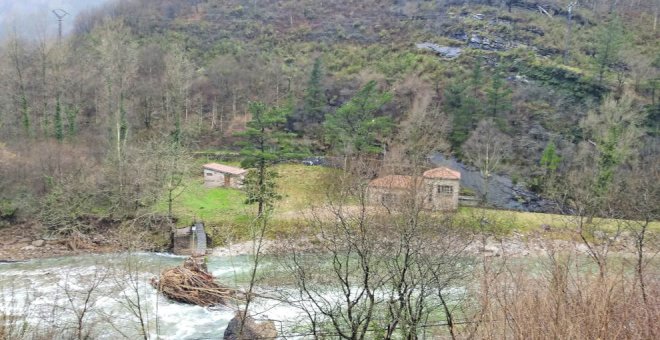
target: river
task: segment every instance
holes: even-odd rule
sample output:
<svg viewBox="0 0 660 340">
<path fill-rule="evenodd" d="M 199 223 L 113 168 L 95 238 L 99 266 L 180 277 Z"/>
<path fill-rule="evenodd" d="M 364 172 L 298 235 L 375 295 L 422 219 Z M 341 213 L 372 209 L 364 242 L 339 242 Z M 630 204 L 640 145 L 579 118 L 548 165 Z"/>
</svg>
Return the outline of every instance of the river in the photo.
<svg viewBox="0 0 660 340">
<path fill-rule="evenodd" d="M 90 330 L 90 337 L 96 339 L 139 338 L 139 319 L 131 312 L 130 301 L 135 302 L 135 288 L 129 284 L 137 281 L 137 289 L 140 293 L 142 309 L 150 337 L 164 339 L 221 339 L 225 328 L 234 315 L 235 309 L 226 307 L 207 308 L 173 302 L 157 294 L 155 289 L 148 284 L 149 280 L 166 268 L 180 265 L 186 257 L 165 254 L 138 253 L 130 254 L 91 255 L 34 260 L 18 263 L 0 263 L 0 322 L 3 315 L 13 315 L 26 322 L 26 338 L 31 338 L 35 334 L 60 339 L 70 339 L 75 332 L 76 316 L 80 315 L 86 300 L 88 288 L 96 284 L 99 286 L 90 295 L 88 310 L 84 317 L 86 327 Z M 209 271 L 223 284 L 236 287 L 243 287 L 250 267 L 249 258 L 245 256 L 225 257 L 211 256 L 208 262 Z M 285 322 L 275 324 L 279 330 L 291 327 L 287 322 L 296 322 L 299 312 L 293 307 L 271 300 L 260 299 L 250 310 L 261 319 L 277 319 Z M 137 273 L 136 280 L 131 280 L 129 273 Z"/>
</svg>

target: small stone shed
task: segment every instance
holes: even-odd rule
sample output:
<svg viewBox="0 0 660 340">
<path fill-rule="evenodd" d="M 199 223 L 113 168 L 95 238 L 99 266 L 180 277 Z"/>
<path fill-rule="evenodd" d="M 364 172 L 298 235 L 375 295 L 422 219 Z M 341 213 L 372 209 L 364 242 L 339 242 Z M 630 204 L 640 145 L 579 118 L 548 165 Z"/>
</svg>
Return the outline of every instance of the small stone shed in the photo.
<svg viewBox="0 0 660 340">
<path fill-rule="evenodd" d="M 204 183 L 206 187 L 222 187 L 241 188 L 247 170 L 241 168 L 215 163 L 208 163 L 203 166 L 204 174 Z"/>
<path fill-rule="evenodd" d="M 461 173 L 446 167 L 440 167 L 426 171 L 420 176 L 396 175 L 390 175 L 377 178 L 371 181 L 368 188 L 368 199 L 371 204 L 381 204 L 390 205 L 398 203 L 403 203 L 413 195 L 417 195 L 419 199 L 423 200 L 425 209 L 435 211 L 457 211 Z"/>
</svg>

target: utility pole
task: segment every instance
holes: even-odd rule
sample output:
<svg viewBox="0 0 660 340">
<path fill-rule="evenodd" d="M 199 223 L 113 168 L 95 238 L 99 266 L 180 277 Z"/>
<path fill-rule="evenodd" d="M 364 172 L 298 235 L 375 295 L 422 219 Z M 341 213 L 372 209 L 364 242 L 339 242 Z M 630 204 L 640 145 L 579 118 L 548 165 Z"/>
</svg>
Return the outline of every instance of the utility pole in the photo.
<svg viewBox="0 0 660 340">
<path fill-rule="evenodd" d="M 568 12 L 567 19 L 567 31 L 565 45 L 565 49 L 563 57 L 563 60 L 564 64 L 568 64 L 569 59 L 570 55 L 570 51 L 569 53 L 570 48 L 572 29 L 572 12 L 574 7 L 577 6 L 577 1 L 572 1 L 574 2 L 569 3 L 567 8 Z"/>
<path fill-rule="evenodd" d="M 62 21 L 65 16 L 69 15 L 69 13 L 62 9 L 55 9 L 51 12 L 57 17 L 58 21 L 58 43 L 61 42 L 62 36 Z"/>
</svg>

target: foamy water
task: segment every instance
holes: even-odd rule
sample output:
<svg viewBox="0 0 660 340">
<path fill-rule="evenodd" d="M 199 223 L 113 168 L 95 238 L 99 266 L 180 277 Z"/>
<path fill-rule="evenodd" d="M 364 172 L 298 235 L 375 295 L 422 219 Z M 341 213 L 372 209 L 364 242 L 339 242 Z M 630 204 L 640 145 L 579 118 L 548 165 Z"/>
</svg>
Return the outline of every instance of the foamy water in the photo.
<svg viewBox="0 0 660 340">
<path fill-rule="evenodd" d="M 149 280 L 166 268 L 180 265 L 186 257 L 163 254 L 138 253 L 134 254 L 97 255 L 37 260 L 22 263 L 0 264 L 0 311 L 26 320 L 28 334 L 52 334 L 54 338 L 68 339 L 75 333 L 77 321 L 87 300 L 88 310 L 83 319 L 91 337 L 97 339 L 140 338 L 139 318 L 135 315 L 138 310 L 135 306 L 139 292 L 142 317 L 145 322 L 145 327 L 151 338 L 170 339 L 220 339 L 228 323 L 234 316 L 236 306 L 207 308 L 173 302 L 157 294 L 156 290 L 149 284 Z M 249 259 L 244 256 L 234 257 L 210 257 L 208 262 L 209 270 L 221 282 L 230 286 L 242 287 L 250 267 Z M 250 309 L 260 319 L 275 319 L 277 328 L 282 330 L 290 326 L 287 321 L 297 319 L 300 313 L 296 308 L 277 301 L 260 299 Z M 128 263 L 133 263 L 133 271 L 127 272 Z M 95 289 L 88 293 L 96 285 Z"/>
<path fill-rule="evenodd" d="M 140 319 L 136 314 L 141 312 L 145 330 L 151 339 L 221 339 L 226 327 L 240 306 L 221 306 L 209 308 L 173 302 L 159 294 L 148 282 L 165 269 L 182 264 L 186 257 L 154 253 L 95 255 L 34 260 L 22 263 L 0 264 L 0 323 L 2 314 L 15 316 L 21 325 L 25 324 L 24 332 L 14 332 L 10 338 L 34 338 L 35 333 L 39 338 L 70 339 L 76 337 L 77 321 L 87 304 L 87 310 L 83 317 L 84 330 L 94 339 L 142 339 Z M 258 320 L 273 320 L 279 333 L 288 339 L 295 338 L 307 321 L 304 310 L 313 311 L 315 306 L 292 287 L 269 287 L 260 281 L 255 292 L 260 296 L 251 304 L 250 314 Z M 208 258 L 208 269 L 221 284 L 245 290 L 252 263 L 248 256 L 212 256 Z M 339 305 L 344 298 L 341 287 L 316 287 L 315 299 L 328 307 Z M 260 276 L 278 280 L 285 272 L 273 261 L 264 259 L 260 266 Z M 382 302 L 391 298 L 386 291 L 376 291 L 376 299 Z M 445 291 L 449 295 L 462 295 L 464 288 L 449 288 Z M 351 295 L 359 294 L 356 289 Z"/>
</svg>

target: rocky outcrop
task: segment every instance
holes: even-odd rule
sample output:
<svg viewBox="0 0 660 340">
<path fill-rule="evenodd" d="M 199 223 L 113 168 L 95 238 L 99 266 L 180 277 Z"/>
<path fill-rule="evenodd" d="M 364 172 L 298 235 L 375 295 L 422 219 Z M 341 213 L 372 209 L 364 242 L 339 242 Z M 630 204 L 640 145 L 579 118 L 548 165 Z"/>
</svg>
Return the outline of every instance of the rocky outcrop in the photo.
<svg viewBox="0 0 660 340">
<path fill-rule="evenodd" d="M 416 48 L 431 51 L 442 57 L 452 59 L 461 55 L 462 49 L 457 47 L 442 46 L 435 44 L 426 42 L 424 43 L 420 43 L 416 44 Z"/>
<path fill-rule="evenodd" d="M 223 339 L 228 340 L 257 340 L 274 339 L 277 337 L 277 333 L 275 325 L 273 321 L 268 321 L 258 322 L 248 315 L 243 326 L 242 334 L 238 335 L 241 333 L 241 320 L 244 314 L 244 311 L 238 311 L 233 319 L 229 323 L 224 333 Z"/>
</svg>

